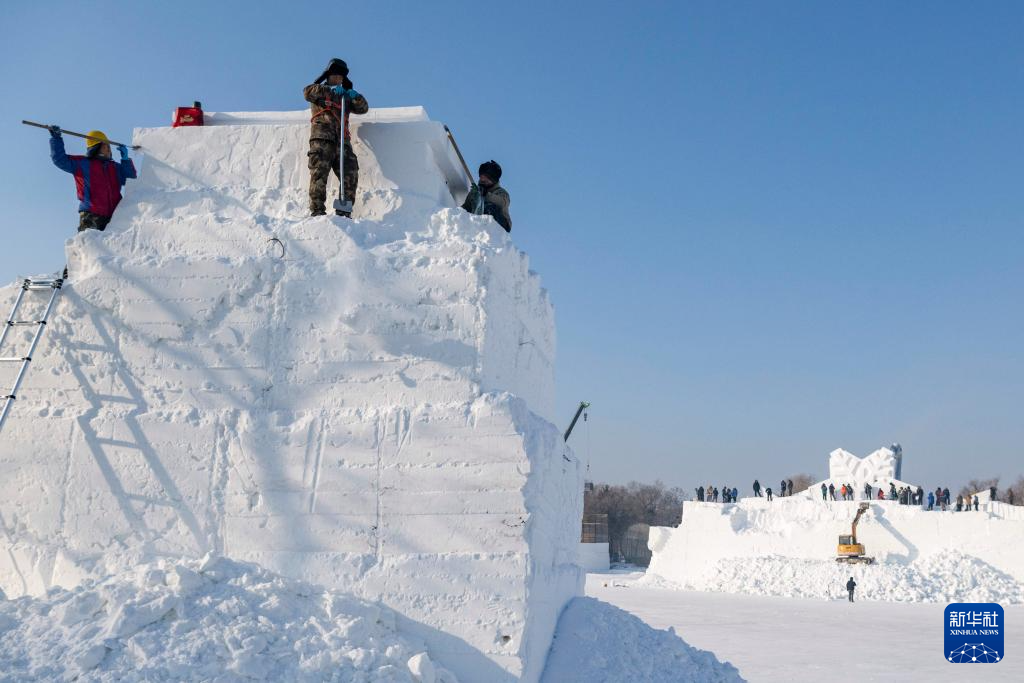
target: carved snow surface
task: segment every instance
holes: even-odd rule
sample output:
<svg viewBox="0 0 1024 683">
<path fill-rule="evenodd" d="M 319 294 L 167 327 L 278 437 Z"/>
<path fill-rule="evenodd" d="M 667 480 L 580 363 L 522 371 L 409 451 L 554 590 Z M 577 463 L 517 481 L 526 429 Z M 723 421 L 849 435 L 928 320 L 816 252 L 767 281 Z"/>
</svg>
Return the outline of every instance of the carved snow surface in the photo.
<svg viewBox="0 0 1024 683">
<path fill-rule="evenodd" d="M 838 486 L 843 483 L 852 484 L 855 490 L 863 490 L 865 484 L 871 484 L 874 488 L 883 485 L 887 487 L 889 482 L 896 480 L 896 455 L 888 448 L 881 448 L 862 458 L 840 448 L 831 452 L 829 459 L 829 479 Z"/>
<path fill-rule="evenodd" d="M 398 627 L 427 642 L 432 658 L 464 680 L 537 680 L 560 609 L 583 588 L 576 557 L 582 500 L 581 470 L 553 424 L 555 335 L 552 305 L 524 255 L 489 217 L 471 216 L 454 207 L 466 183 L 440 123 L 430 122 L 419 107 L 352 117 L 361 172 L 354 219 L 307 216 L 307 113 L 212 114 L 209 127 L 137 130 L 146 157 L 107 231 L 77 234 L 66 245 L 70 277 L 0 441 L 0 587 L 11 598 L 124 570 L 142 561 L 222 555 L 383 604 L 397 612 Z M 0 306 L 13 301 L 15 287 L 0 289 Z"/>
</svg>

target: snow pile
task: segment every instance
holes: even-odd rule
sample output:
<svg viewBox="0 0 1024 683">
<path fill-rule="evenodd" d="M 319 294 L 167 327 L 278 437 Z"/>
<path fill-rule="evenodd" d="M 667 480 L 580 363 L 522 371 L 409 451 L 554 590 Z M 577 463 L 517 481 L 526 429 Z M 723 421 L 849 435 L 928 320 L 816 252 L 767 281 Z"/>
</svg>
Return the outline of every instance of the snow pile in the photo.
<svg viewBox="0 0 1024 683">
<path fill-rule="evenodd" d="M 545 683 L 609 683 L 627 681 L 634 683 L 677 683 L 681 681 L 691 681 L 704 683 L 742 681 L 737 669 L 729 663 L 719 661 L 712 653 L 692 647 L 677 636 L 672 628 L 665 630 L 654 629 L 637 617 L 619 608 L 593 598 L 575 598 L 563 612 L 542 679 Z"/>
<path fill-rule="evenodd" d="M 760 558 L 736 558 L 722 561 L 701 575 L 687 578 L 684 584 L 676 584 L 657 575 L 649 575 L 636 583 L 647 587 L 672 587 L 703 591 L 805 598 L 846 598 L 845 583 L 851 575 L 857 583 L 856 599 L 896 602 L 999 602 L 1005 604 L 1024 604 L 1024 585 L 976 558 L 952 550 L 920 558 L 908 565 L 899 563 L 866 565 L 846 565 L 827 560 L 798 559 L 775 556 Z"/>
<path fill-rule="evenodd" d="M 802 495 L 767 501 L 763 498 L 748 498 L 731 505 L 685 502 L 679 527 L 652 527 L 648 541 L 653 554 L 648 573 L 672 584 L 702 590 L 777 595 L 824 597 L 841 591 L 850 566 L 835 563 L 838 536 L 849 533 L 858 502 L 817 500 Z M 1001 514 L 999 509 L 962 512 L 930 511 L 889 501 L 874 501 L 860 520 L 856 535 L 876 564 L 854 570 L 865 575 L 864 598 L 897 601 L 941 601 L 948 595 L 984 597 L 999 602 L 1020 602 L 1024 571 L 1024 520 Z"/>
<path fill-rule="evenodd" d="M 219 680 L 280 681 L 366 681 L 424 683 L 456 683 L 453 674 L 433 664 L 422 643 L 397 632 L 395 614 L 386 608 L 275 575 L 251 565 L 221 559 L 215 560 L 153 563 L 97 583 L 87 582 L 72 590 L 54 589 L 41 598 L 22 597 L 14 601 L 0 601 L 0 680 L 35 681 L 69 680 L 81 677 L 91 681 Z"/>
<path fill-rule="evenodd" d="M 308 112 L 216 114 L 210 126 L 137 130 L 146 157 L 106 232 L 86 231 L 68 240 L 69 278 L 0 441 L 0 586 L 12 598 L 119 572 L 142 561 L 222 555 L 386 605 L 397 612 L 403 629 L 422 638 L 443 665 L 464 680 L 537 680 L 561 608 L 583 588 L 577 555 L 582 498 L 581 466 L 566 447 L 553 416 L 555 331 L 553 306 L 524 255 L 495 221 L 456 209 L 466 181 L 442 124 L 411 108 L 353 117 L 354 146 L 361 165 L 354 219 L 308 215 Z M 0 290 L 0 305 L 14 300 L 13 286 Z"/>
</svg>

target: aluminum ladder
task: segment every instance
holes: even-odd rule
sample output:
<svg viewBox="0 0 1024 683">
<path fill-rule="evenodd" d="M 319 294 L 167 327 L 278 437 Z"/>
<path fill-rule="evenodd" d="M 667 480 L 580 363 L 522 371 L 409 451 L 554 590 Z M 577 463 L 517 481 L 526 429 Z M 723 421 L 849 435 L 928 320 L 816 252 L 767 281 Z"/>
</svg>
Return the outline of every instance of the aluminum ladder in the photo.
<svg viewBox="0 0 1024 683">
<path fill-rule="evenodd" d="M 64 282 L 62 277 L 51 279 L 41 279 L 25 278 L 6 323 L 0 333 L 0 351 L 12 327 L 35 326 L 36 330 L 27 353 L 23 356 L 12 356 L 0 357 L 0 363 L 20 363 L 20 367 L 12 388 L 7 395 L 0 397 L 4 404 L 0 410 L 0 429 L 2 429 L 10 410 L 17 395 L 34 353 L 41 338 Z M 49 291 L 50 296 L 40 320 L 18 320 L 18 314 L 25 297 L 26 293 Z"/>
</svg>

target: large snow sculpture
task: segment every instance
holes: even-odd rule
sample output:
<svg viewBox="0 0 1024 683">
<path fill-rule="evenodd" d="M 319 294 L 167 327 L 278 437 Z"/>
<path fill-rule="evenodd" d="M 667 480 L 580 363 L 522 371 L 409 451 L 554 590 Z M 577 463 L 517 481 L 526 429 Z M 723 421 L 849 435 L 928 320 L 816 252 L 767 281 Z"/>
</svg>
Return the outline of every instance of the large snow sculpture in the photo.
<svg viewBox="0 0 1024 683">
<path fill-rule="evenodd" d="M 524 256 L 492 219 L 470 216 L 453 207 L 466 185 L 441 126 L 417 109 L 379 110 L 352 122 L 362 176 L 354 221 L 333 217 L 306 218 L 308 114 L 210 115 L 208 127 L 144 129 L 135 132 L 146 156 L 107 232 L 78 234 L 67 244 L 71 277 L 0 441 L 0 588 L 13 597 L 155 557 L 229 556 L 386 604 L 464 681 L 534 680 L 539 676 L 560 609 L 582 586 L 576 562 L 582 489 L 579 468 L 552 423 L 554 327 L 552 306 Z M 13 299 L 14 286 L 0 291 L 0 306 Z"/>
<path fill-rule="evenodd" d="M 897 465 L 896 454 L 888 448 L 883 447 L 862 458 L 855 455 L 841 448 L 831 451 L 829 459 L 829 479 L 838 485 L 845 483 L 854 485 L 855 490 L 862 490 L 865 484 L 870 484 L 874 487 L 885 485 L 897 479 L 896 469 Z"/>
</svg>

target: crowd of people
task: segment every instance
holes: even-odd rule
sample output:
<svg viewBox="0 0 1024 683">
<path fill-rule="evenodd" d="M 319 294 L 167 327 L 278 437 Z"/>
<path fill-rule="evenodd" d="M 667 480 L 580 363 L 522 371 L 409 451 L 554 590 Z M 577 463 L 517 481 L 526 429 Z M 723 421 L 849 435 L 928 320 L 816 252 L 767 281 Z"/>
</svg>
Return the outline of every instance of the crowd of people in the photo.
<svg viewBox="0 0 1024 683">
<path fill-rule="evenodd" d="M 898 490 L 894 482 L 889 482 L 888 490 L 884 487 L 875 488 L 869 483 L 865 483 L 860 500 L 895 501 L 902 505 L 924 506 L 927 499 L 927 510 L 938 509 L 944 511 L 951 508 L 957 511 L 979 510 L 982 500 L 978 494 L 958 495 L 954 502 L 949 489 L 941 486 L 926 494 L 922 487 L 901 486 Z M 726 486 L 719 487 L 711 484 L 695 488 L 697 502 L 726 503 L 736 503 L 739 499 L 738 488 Z M 838 486 L 831 482 L 820 484 L 822 501 L 852 501 L 857 499 L 854 487 L 850 484 L 843 483 Z M 752 487 L 754 497 L 765 497 L 767 501 L 772 501 L 776 495 L 771 487 L 763 487 L 758 480 L 754 480 Z M 786 497 L 794 495 L 793 483 L 791 479 L 780 480 L 778 495 Z M 1014 505 L 1014 494 L 1012 489 L 1008 489 L 1004 500 L 1009 504 Z M 993 501 L 997 500 L 997 491 L 995 486 L 990 486 L 989 499 Z"/>
<path fill-rule="evenodd" d="M 699 486 L 695 489 L 696 493 L 696 500 L 699 502 L 715 502 L 730 503 L 737 502 L 739 498 L 739 493 L 738 488 L 726 486 L 719 488 L 710 484 L 707 487 Z"/>
</svg>

